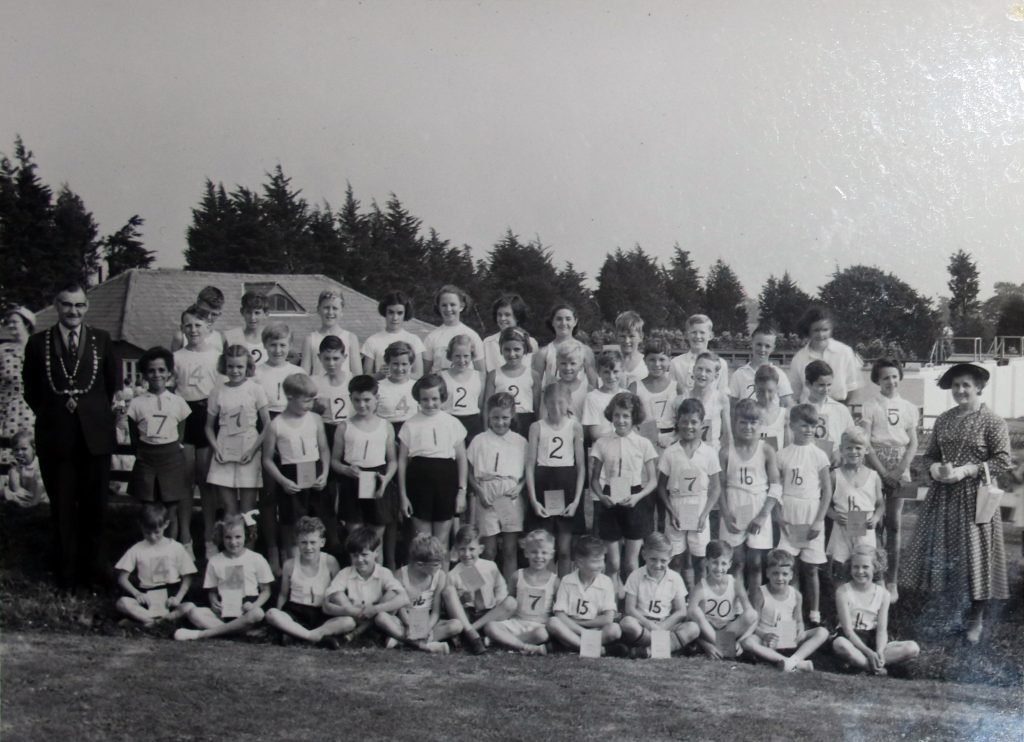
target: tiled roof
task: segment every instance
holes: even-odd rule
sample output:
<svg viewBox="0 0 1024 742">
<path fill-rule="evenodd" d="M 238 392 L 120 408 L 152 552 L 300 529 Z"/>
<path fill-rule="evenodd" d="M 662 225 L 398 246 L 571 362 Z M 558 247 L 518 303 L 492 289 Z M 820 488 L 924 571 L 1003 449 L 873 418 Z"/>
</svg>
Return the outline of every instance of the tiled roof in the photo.
<svg viewBox="0 0 1024 742">
<path fill-rule="evenodd" d="M 329 289 L 340 291 L 344 298 L 342 326 L 363 340 L 383 328 L 383 320 L 377 313 L 377 301 L 321 274 L 298 275 L 202 272 L 173 269 L 133 269 L 89 289 L 88 323 L 107 331 L 116 342 L 122 340 L 140 348 L 168 344 L 178 325 L 181 312 L 194 302 L 199 291 L 208 285 L 218 287 L 225 295 L 224 313 L 217 323 L 217 329 L 223 331 L 242 324 L 238 311 L 245 284 L 277 284 L 307 310 L 306 315 L 271 315 L 272 320 L 286 322 L 294 333 L 293 347 L 297 347 L 309 332 L 318 328 L 320 321 L 315 312 L 319 292 Z M 408 330 L 424 338 L 434 326 L 415 318 L 405 324 Z M 39 313 L 39 327 L 45 327 L 57 321 L 51 306 Z"/>
</svg>

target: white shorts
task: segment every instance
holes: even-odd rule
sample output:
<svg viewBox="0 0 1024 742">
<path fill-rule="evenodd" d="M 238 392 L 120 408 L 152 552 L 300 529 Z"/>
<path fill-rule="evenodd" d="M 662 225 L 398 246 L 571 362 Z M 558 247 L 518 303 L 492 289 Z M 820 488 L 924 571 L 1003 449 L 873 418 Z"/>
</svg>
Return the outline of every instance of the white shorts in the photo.
<svg viewBox="0 0 1024 742">
<path fill-rule="evenodd" d="M 875 529 L 867 529 L 865 535 L 857 537 L 850 536 L 845 528 L 834 523 L 826 551 L 827 556 L 840 563 L 844 563 L 851 557 L 853 548 L 857 545 L 866 544 L 872 547 L 877 545 Z"/>
<path fill-rule="evenodd" d="M 511 618 L 502 621 L 494 622 L 494 625 L 503 628 L 514 636 L 522 641 L 523 637 L 538 631 L 545 629 L 545 624 L 530 620 L 515 618 Z"/>
<path fill-rule="evenodd" d="M 767 493 L 754 494 L 744 490 L 729 490 L 725 493 L 732 513 L 745 510 L 752 514 L 749 518 L 740 518 L 738 523 L 744 530 L 739 533 L 732 533 L 726 525 L 724 516 L 720 518 L 719 527 L 719 538 L 734 548 L 745 543 L 748 548 L 767 550 L 773 549 L 773 542 L 772 525 L 770 519 L 763 525 L 759 533 L 755 535 L 750 534 L 745 530 L 753 518 L 760 513 L 767 498 Z"/>
<path fill-rule="evenodd" d="M 474 514 L 475 524 L 480 533 L 481 537 L 488 537 L 495 536 L 501 533 L 518 533 L 523 531 L 525 512 L 525 504 L 522 495 L 512 498 L 502 495 L 495 497 L 491 507 L 484 506 L 478 499 Z"/>
<path fill-rule="evenodd" d="M 782 502 L 781 534 L 779 543 L 777 548 L 799 557 L 800 561 L 809 564 L 822 564 L 826 562 L 824 534 L 824 524 L 815 538 L 805 543 L 794 545 L 789 539 L 787 533 L 787 524 L 808 524 L 813 522 L 819 506 L 819 501 L 813 500 L 784 496 Z"/>
<path fill-rule="evenodd" d="M 689 551 L 692 556 L 704 558 L 706 552 L 706 548 L 710 540 L 710 529 L 707 520 L 703 529 L 699 531 L 679 531 L 671 525 L 670 519 L 666 518 L 664 533 L 672 545 L 672 557 Z"/>
</svg>

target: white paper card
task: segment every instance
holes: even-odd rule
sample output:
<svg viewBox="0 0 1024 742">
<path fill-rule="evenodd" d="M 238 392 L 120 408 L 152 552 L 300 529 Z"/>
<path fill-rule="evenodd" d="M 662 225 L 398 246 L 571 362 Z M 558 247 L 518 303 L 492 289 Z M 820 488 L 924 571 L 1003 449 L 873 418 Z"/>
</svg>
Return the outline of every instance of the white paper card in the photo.
<svg viewBox="0 0 1024 742">
<path fill-rule="evenodd" d="M 475 565 L 465 566 L 460 570 L 460 578 L 463 585 L 468 591 L 475 591 L 483 587 L 485 583 L 483 577 Z"/>
<path fill-rule="evenodd" d="M 651 634 L 651 659 L 669 659 L 671 655 L 670 631 L 659 629 L 654 629 Z"/>
<path fill-rule="evenodd" d="M 370 471 L 360 471 L 358 481 L 358 499 L 375 499 L 377 490 L 377 473 Z"/>
<path fill-rule="evenodd" d="M 239 618 L 242 614 L 242 605 L 244 594 L 243 590 L 233 589 L 222 589 L 219 591 L 221 602 L 221 619 Z"/>
<path fill-rule="evenodd" d="M 797 647 L 797 624 L 795 620 L 790 619 L 788 620 L 780 620 L 777 625 L 776 632 L 779 638 L 775 649 L 792 649 Z"/>
<path fill-rule="evenodd" d="M 316 462 L 301 462 L 296 464 L 296 483 L 300 489 L 308 489 L 312 487 L 316 480 Z"/>
<path fill-rule="evenodd" d="M 168 593 L 166 589 L 163 588 L 146 591 L 147 601 L 147 611 L 150 617 L 156 619 L 166 617 L 169 613 L 167 605 Z"/>
<path fill-rule="evenodd" d="M 425 606 L 408 611 L 408 616 L 407 639 L 414 641 L 428 638 L 429 632 L 430 610 L 430 606 Z"/>
<path fill-rule="evenodd" d="M 583 629 L 580 638 L 580 657 L 589 658 L 598 658 L 601 656 L 602 642 L 602 635 L 600 630 L 590 629 Z"/>
<path fill-rule="evenodd" d="M 867 532 L 867 527 L 866 523 L 868 512 L 861 510 L 854 510 L 847 513 L 847 522 L 846 529 L 849 536 L 853 538 L 864 537 Z"/>
<path fill-rule="evenodd" d="M 565 491 L 560 489 L 558 490 L 546 490 L 543 494 L 543 505 L 548 514 L 552 516 L 562 515 L 566 507 Z"/>
<path fill-rule="evenodd" d="M 609 495 L 614 504 L 618 504 L 623 502 L 629 498 L 631 494 L 631 481 L 629 477 L 620 476 L 610 477 L 609 484 Z"/>
<path fill-rule="evenodd" d="M 725 659 L 735 659 L 736 655 L 736 646 L 737 638 L 735 634 L 726 630 L 720 630 L 716 632 L 716 644 L 719 651 Z"/>
<path fill-rule="evenodd" d="M 685 531 L 697 531 L 699 526 L 701 511 L 701 498 L 698 496 L 686 496 L 677 499 L 675 505 L 676 515 L 680 522 L 680 530 Z"/>
<path fill-rule="evenodd" d="M 237 462 L 241 461 L 243 450 L 244 436 L 240 435 L 229 435 L 220 440 L 220 448 L 222 459 L 226 462 Z"/>
</svg>

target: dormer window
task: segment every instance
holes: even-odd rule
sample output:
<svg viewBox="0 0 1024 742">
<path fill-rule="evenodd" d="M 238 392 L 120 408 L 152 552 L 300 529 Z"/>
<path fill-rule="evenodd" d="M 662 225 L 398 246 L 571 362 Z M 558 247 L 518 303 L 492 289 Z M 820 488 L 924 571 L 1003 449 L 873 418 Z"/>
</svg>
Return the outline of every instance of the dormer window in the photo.
<svg viewBox="0 0 1024 742">
<path fill-rule="evenodd" d="M 299 302 L 276 282 L 264 282 L 262 283 L 244 283 L 244 291 L 264 294 L 268 298 L 269 309 L 268 314 L 272 316 L 281 315 L 306 315 L 306 311 Z"/>
</svg>

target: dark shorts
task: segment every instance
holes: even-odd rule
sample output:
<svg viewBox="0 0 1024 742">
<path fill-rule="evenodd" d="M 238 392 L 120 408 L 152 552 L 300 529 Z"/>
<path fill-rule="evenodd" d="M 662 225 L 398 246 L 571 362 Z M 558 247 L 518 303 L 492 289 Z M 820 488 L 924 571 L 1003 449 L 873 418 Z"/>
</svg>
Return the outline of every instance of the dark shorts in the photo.
<svg viewBox="0 0 1024 742">
<path fill-rule="evenodd" d="M 653 492 L 631 508 L 619 505 L 607 507 L 600 503 L 596 503 L 599 538 L 604 541 L 635 540 L 642 540 L 654 530 L 654 521 L 655 513 Z M 630 489 L 635 494 L 641 490 L 642 486 L 635 486 Z M 609 489 L 606 485 L 603 493 L 608 494 Z"/>
<path fill-rule="evenodd" d="M 464 426 L 467 432 L 465 443 L 467 447 L 473 438 L 483 432 L 484 428 L 481 413 L 462 416 L 455 415 L 456 419 Z M 396 441 L 397 439 L 397 429 L 396 431 Z"/>
<path fill-rule="evenodd" d="M 207 415 L 207 399 L 187 402 L 191 412 L 185 421 L 183 443 L 193 446 L 198 449 L 209 447 L 209 442 L 206 437 L 205 430 Z"/>
<path fill-rule="evenodd" d="M 307 515 L 319 517 L 325 521 L 330 517 L 331 510 L 327 501 L 330 497 L 330 490 L 326 487 L 321 492 L 311 488 L 292 494 L 288 494 L 274 481 L 276 492 L 278 519 L 282 525 L 293 525 L 299 517 Z M 284 477 L 293 481 L 297 479 L 297 467 L 293 464 L 278 464 L 279 469 Z M 316 464 L 317 477 L 322 473 L 322 466 L 319 460 Z"/>
<path fill-rule="evenodd" d="M 349 476 L 331 474 L 338 487 L 338 517 L 349 524 L 361 523 L 374 526 L 387 526 L 399 521 L 399 495 L 396 481 L 392 479 L 381 498 L 377 499 L 358 499 L 358 480 Z M 386 464 L 367 471 L 386 472 Z"/>
<path fill-rule="evenodd" d="M 544 491 L 563 490 L 567 505 L 571 502 L 576 488 L 577 473 L 575 467 L 569 466 L 557 467 L 537 466 L 534 471 L 535 475 L 535 489 L 539 503 L 544 504 Z M 586 525 L 583 499 L 589 495 L 585 491 L 573 517 L 558 516 L 542 518 L 535 513 L 532 506 L 528 507 L 525 525 L 526 530 L 544 529 L 554 535 L 567 532 L 577 535 L 586 534 Z"/>
<path fill-rule="evenodd" d="M 406 484 L 408 496 L 413 508 L 413 516 L 419 520 L 429 522 L 442 522 L 454 519 L 458 486 L 458 473 L 455 459 L 437 459 L 421 457 L 410 457 L 406 472 Z"/>
<path fill-rule="evenodd" d="M 167 503 L 178 502 L 191 496 L 190 479 L 187 474 L 184 453 L 179 443 L 175 442 L 166 444 L 152 445 L 140 441 L 137 447 L 135 461 L 128 484 L 128 491 L 130 495 L 144 502 L 158 501 Z"/>
<path fill-rule="evenodd" d="M 328 617 L 323 611 L 321 607 L 295 603 L 291 601 L 287 601 L 281 610 L 286 613 L 301 626 L 309 631 L 317 628 L 325 623 Z"/>
</svg>

